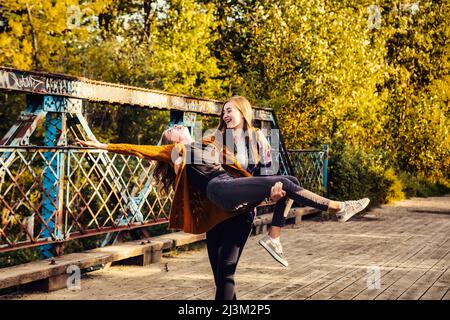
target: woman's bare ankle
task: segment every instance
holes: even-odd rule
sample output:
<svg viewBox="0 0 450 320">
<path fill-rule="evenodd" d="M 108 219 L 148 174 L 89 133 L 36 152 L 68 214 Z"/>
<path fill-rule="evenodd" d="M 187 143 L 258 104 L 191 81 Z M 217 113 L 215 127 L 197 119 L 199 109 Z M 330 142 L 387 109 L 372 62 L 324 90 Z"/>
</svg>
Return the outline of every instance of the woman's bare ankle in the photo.
<svg viewBox="0 0 450 320">
<path fill-rule="evenodd" d="M 268 235 L 273 239 L 279 238 L 281 234 L 281 229 L 280 227 L 272 226 L 271 227 L 269 230 Z"/>
<path fill-rule="evenodd" d="M 343 202 L 335 201 L 330 201 L 327 212 L 334 213 L 334 214 L 342 210 L 343 206 Z"/>
</svg>

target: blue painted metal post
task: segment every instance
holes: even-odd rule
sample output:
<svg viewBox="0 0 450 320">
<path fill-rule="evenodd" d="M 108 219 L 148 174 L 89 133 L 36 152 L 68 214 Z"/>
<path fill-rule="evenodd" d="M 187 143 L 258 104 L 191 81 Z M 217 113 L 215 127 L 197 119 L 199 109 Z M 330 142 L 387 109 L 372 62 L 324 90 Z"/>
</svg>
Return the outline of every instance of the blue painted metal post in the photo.
<svg viewBox="0 0 450 320">
<path fill-rule="evenodd" d="M 43 219 L 47 224 L 50 230 L 45 229 L 42 233 L 42 237 L 51 237 L 51 232 L 58 236 L 55 227 L 55 221 L 57 218 L 58 205 L 59 183 L 58 168 L 60 160 L 60 154 L 54 156 L 55 152 L 45 152 L 44 156 L 47 162 L 46 166 L 43 173 L 43 205 L 41 210 Z M 62 124 L 62 113 L 57 113 L 49 112 L 46 117 L 45 124 L 45 131 L 44 146 L 57 146 L 61 134 Z M 49 258 L 54 256 L 53 251 L 53 245 L 43 245 L 40 249 L 41 258 Z"/>
<path fill-rule="evenodd" d="M 324 147 L 323 166 L 323 185 L 325 195 L 327 193 L 328 175 L 328 154 L 329 148 L 327 144 L 325 144 Z"/>
<path fill-rule="evenodd" d="M 198 138 L 196 136 L 199 132 L 195 129 L 200 129 L 201 133 L 201 128 L 198 128 L 198 123 L 196 123 L 196 114 L 191 112 L 187 112 L 172 110 L 170 113 L 170 120 L 169 127 L 171 127 L 175 125 L 176 124 L 180 124 L 186 126 L 194 137 L 194 138 Z"/>
</svg>

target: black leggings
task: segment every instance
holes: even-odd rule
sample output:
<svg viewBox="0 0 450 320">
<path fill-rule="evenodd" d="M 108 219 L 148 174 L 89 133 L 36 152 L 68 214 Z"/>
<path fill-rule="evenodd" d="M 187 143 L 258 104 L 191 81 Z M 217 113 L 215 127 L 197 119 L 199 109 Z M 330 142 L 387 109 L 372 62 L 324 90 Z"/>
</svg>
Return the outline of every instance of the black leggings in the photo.
<svg viewBox="0 0 450 320">
<path fill-rule="evenodd" d="M 248 213 L 238 215 L 219 223 L 206 233 L 206 237 L 208 254 L 216 286 L 215 300 L 236 300 L 235 285 L 234 277 L 238 262 L 246 242 L 252 229 L 253 219 L 253 212 L 246 212 Z"/>
<path fill-rule="evenodd" d="M 244 177 L 238 178 L 232 177 L 227 174 L 221 174 L 210 181 L 207 186 L 207 196 L 210 201 L 227 211 L 233 212 L 241 205 L 247 203 L 260 202 L 270 195 L 272 186 L 277 182 L 282 182 L 284 191 L 286 191 L 286 196 L 278 201 L 275 207 L 273 216 L 272 225 L 282 227 L 285 222 L 284 211 L 287 199 L 289 198 L 300 204 L 318 209 L 327 212 L 330 200 L 305 189 L 300 186 L 298 179 L 292 176 L 283 176 L 279 175 L 273 176 Z"/>
</svg>

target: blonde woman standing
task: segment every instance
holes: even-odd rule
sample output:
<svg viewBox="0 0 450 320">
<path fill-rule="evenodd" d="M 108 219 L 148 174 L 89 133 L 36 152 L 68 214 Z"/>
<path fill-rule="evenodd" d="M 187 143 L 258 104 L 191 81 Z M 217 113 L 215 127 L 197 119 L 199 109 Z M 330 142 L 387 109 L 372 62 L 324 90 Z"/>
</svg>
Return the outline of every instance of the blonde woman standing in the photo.
<svg viewBox="0 0 450 320">
<path fill-rule="evenodd" d="M 253 110 L 248 100 L 241 96 L 233 96 L 224 103 L 218 128 L 212 138 L 219 150 L 225 145 L 235 156 L 238 163 L 253 176 L 264 174 L 271 165 L 270 145 L 261 130 L 253 127 Z M 217 225 L 206 233 L 208 253 L 216 285 L 216 299 L 223 299 L 236 298 L 234 277 L 238 262 L 247 240 L 252 230 L 255 210 L 251 210 L 245 213 L 226 220 Z M 270 197 L 271 201 L 277 201 L 286 196 L 282 188 L 282 183 L 278 182 L 272 187 Z M 278 201 L 277 206 L 286 206 L 287 201 Z"/>
<path fill-rule="evenodd" d="M 216 140 L 220 148 L 220 143 L 224 143 L 230 150 L 234 151 L 237 160 L 241 166 L 254 176 L 270 174 L 277 174 L 270 170 L 273 164 L 271 156 L 271 147 L 269 143 L 261 130 L 253 126 L 253 110 L 249 101 L 244 96 L 234 96 L 226 101 L 222 109 L 222 114 L 218 128 L 219 133 L 215 135 L 223 138 Z M 275 208 L 275 212 L 283 212 L 283 214 L 274 215 L 268 234 L 259 242 L 276 260 L 285 266 L 288 266 L 288 262 L 284 257 L 280 241 L 281 228 L 285 225 L 285 212 L 289 210 L 292 205 L 293 201 L 287 198 L 281 182 L 278 182 L 272 187 L 270 199 L 276 203 Z M 299 185 L 298 181 L 295 177 L 287 176 L 293 183 Z M 268 244 L 278 250 L 267 250 Z M 231 147 L 229 141 L 234 141 Z M 253 211 L 251 216 L 254 217 Z"/>
</svg>

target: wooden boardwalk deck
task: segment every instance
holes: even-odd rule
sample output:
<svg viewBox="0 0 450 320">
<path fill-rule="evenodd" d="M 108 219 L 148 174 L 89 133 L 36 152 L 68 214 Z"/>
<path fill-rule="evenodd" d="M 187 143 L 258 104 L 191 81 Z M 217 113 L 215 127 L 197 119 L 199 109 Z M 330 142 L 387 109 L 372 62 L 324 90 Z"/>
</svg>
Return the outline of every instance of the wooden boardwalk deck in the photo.
<svg viewBox="0 0 450 320">
<path fill-rule="evenodd" d="M 304 220 L 300 225 L 286 228 L 283 232 L 282 241 L 290 266 L 286 269 L 274 261 L 257 243 L 262 235 L 253 236 L 249 240 L 242 257 L 236 276 L 238 299 L 444 299 L 450 301 L 450 196 L 431 198 L 415 198 L 373 210 L 363 217 L 357 217 L 344 224 L 333 221 L 321 221 L 318 217 Z M 86 274 L 81 278 L 81 290 L 73 291 L 66 289 L 49 293 L 35 292 L 20 292 L 4 296 L 0 299 L 213 299 L 214 287 L 206 251 L 204 246 L 196 250 L 181 252 L 173 256 L 165 256 L 161 262 L 148 267 L 128 266 L 116 266 Z M 379 284 L 370 280 L 379 271 Z M 367 284 L 374 284 L 370 289 Z"/>
</svg>

